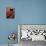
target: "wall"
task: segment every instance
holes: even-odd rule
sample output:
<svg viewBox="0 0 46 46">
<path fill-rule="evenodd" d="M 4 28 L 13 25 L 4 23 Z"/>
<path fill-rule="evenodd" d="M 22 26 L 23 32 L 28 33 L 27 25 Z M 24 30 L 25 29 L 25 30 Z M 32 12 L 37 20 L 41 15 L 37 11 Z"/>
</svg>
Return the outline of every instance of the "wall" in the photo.
<svg viewBox="0 0 46 46">
<path fill-rule="evenodd" d="M 46 24 L 46 0 L 0 0 L 0 44 L 3 43 L 8 43 L 8 41 L 7 37 L 9 33 L 9 32 L 13 31 L 11 32 L 17 32 L 17 24 Z M 8 6 L 14 7 L 16 12 L 15 17 L 16 15 L 15 19 L 6 19 L 6 7 L 10 7 Z M 17 40 L 16 41 L 17 43 Z"/>
</svg>

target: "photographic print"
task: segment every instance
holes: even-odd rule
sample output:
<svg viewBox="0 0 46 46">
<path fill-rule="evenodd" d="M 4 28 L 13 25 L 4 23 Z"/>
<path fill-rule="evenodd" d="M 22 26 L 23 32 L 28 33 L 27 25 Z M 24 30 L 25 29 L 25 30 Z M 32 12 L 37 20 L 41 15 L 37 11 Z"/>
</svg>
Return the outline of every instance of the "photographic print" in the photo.
<svg viewBox="0 0 46 46">
<path fill-rule="evenodd" d="M 7 19 L 12 18 L 12 19 L 15 18 L 15 9 L 11 7 L 7 7 L 6 10 L 6 17 Z"/>
<path fill-rule="evenodd" d="M 24 24 L 26 25 L 20 25 L 18 26 L 22 29 L 18 31 L 20 31 L 20 40 L 24 39 L 34 41 L 46 41 L 46 25 L 28 25 Z"/>
</svg>

